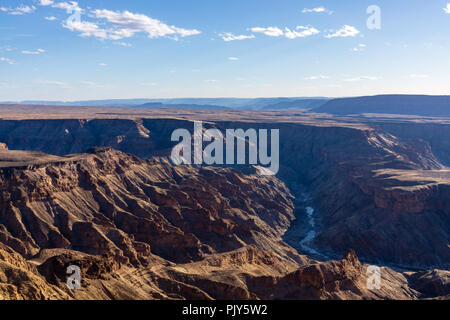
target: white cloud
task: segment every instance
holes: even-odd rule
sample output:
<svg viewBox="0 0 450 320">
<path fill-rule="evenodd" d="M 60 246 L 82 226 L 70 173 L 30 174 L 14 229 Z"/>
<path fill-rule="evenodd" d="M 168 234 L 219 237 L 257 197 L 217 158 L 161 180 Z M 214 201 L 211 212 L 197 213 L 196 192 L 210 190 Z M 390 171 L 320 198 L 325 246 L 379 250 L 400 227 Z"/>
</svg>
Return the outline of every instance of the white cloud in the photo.
<svg viewBox="0 0 450 320">
<path fill-rule="evenodd" d="M 12 65 L 15 64 L 16 64 L 16 62 L 8 58 L 2 57 L 0 57 L 0 62 L 7 62 L 7 63 Z"/>
<path fill-rule="evenodd" d="M 54 3 L 54 1 L 52 0 L 40 0 L 39 3 L 40 6 L 46 6 L 53 5 Z"/>
<path fill-rule="evenodd" d="M 100 31 L 100 38 L 109 38 L 117 40 L 117 39 L 128 38 L 132 36 L 136 33 L 142 32 L 147 34 L 148 38 L 170 37 L 174 38 L 191 36 L 200 34 L 200 31 L 193 29 L 186 29 L 168 25 L 156 19 L 151 18 L 143 14 L 136 14 L 128 11 L 118 12 L 104 9 L 102 10 L 97 10 L 91 11 L 97 19 L 103 19 L 111 23 L 112 27 L 111 29 L 103 29 L 103 35 Z M 98 34 L 98 25 L 95 31 L 92 35 Z"/>
<path fill-rule="evenodd" d="M 105 63 L 99 63 L 99 66 L 105 67 L 109 66 Z"/>
<path fill-rule="evenodd" d="M 74 32 L 79 32 L 82 37 L 95 37 L 104 40 L 104 39 L 117 40 L 133 36 L 133 33 L 122 30 L 104 29 L 100 28 L 97 24 L 90 22 L 85 21 L 67 20 L 63 25 L 63 27 L 68 29 Z"/>
<path fill-rule="evenodd" d="M 36 9 L 36 7 L 34 6 L 25 6 L 21 5 L 23 6 L 18 7 L 13 11 L 10 14 L 20 15 L 34 12 Z"/>
<path fill-rule="evenodd" d="M 284 34 L 282 30 L 276 27 L 269 27 L 265 28 L 259 27 L 253 27 L 255 28 L 251 28 L 251 31 L 255 33 L 262 33 L 268 36 L 273 37 L 278 37 L 283 35 Z"/>
<path fill-rule="evenodd" d="M 347 82 L 365 81 L 371 81 L 380 80 L 381 78 L 382 77 L 366 76 L 362 76 L 353 78 L 345 79 L 343 80 Z"/>
<path fill-rule="evenodd" d="M 217 80 L 212 79 L 210 80 L 204 80 L 204 82 L 209 83 L 211 84 L 216 83 L 219 81 Z"/>
<path fill-rule="evenodd" d="M 297 26 L 295 30 L 290 30 L 289 28 L 285 28 L 285 32 L 284 34 L 287 38 L 292 39 L 293 39 L 301 37 L 306 37 L 318 34 L 319 33 L 321 33 L 316 29 L 312 27 Z"/>
<path fill-rule="evenodd" d="M 118 40 L 132 37 L 138 33 L 146 33 L 149 38 L 153 38 L 168 37 L 177 40 L 181 37 L 186 37 L 200 34 L 201 32 L 195 29 L 186 29 L 167 24 L 143 14 L 133 13 L 129 11 L 113 11 L 105 9 L 91 10 L 89 16 L 98 20 L 92 21 L 82 21 L 79 19 L 70 19 L 64 22 L 63 27 L 73 32 L 78 32 L 83 37 L 94 37 L 103 40 Z M 60 2 L 56 3 L 50 0 L 40 0 L 40 5 L 72 11 L 84 12 L 75 1 L 65 2 Z"/>
<path fill-rule="evenodd" d="M 359 34 L 360 32 L 355 27 L 347 25 L 344 25 L 342 28 L 336 31 L 325 36 L 326 38 L 343 37 L 353 37 Z"/>
<path fill-rule="evenodd" d="M 450 3 L 448 3 L 446 7 L 443 9 L 445 13 L 450 14 Z"/>
<path fill-rule="evenodd" d="M 69 12 L 73 11 L 84 12 L 84 10 L 79 7 L 78 2 L 72 1 L 68 2 L 65 2 L 53 3 L 50 5 L 54 8 L 63 9 Z"/>
<path fill-rule="evenodd" d="M 7 12 L 8 12 L 9 15 L 22 15 L 31 13 L 35 11 L 37 7 L 33 6 L 26 6 L 22 5 L 18 7 L 17 7 L 14 9 L 2 7 L 1 6 L 0 11 Z"/>
<path fill-rule="evenodd" d="M 16 50 L 17 48 L 12 47 L 8 45 L 6 46 L 2 46 L 0 47 L 0 51 L 5 51 L 10 52 Z"/>
<path fill-rule="evenodd" d="M 259 27 L 251 28 L 251 31 L 257 33 L 261 33 L 268 36 L 273 37 L 279 37 L 283 36 L 289 39 L 293 39 L 306 37 L 318 34 L 320 31 L 313 27 L 299 26 L 292 30 L 287 27 L 283 30 L 277 27 L 271 27 L 263 28 Z"/>
<path fill-rule="evenodd" d="M 240 59 L 236 57 L 229 57 L 228 60 L 233 61 L 237 61 Z"/>
<path fill-rule="evenodd" d="M 49 21 L 53 21 L 57 20 L 57 18 L 53 16 L 48 16 L 50 17 L 45 17 L 45 19 Z"/>
<path fill-rule="evenodd" d="M 46 52 L 45 51 L 44 49 L 37 49 L 36 51 L 32 51 L 24 50 L 21 52 L 22 54 L 31 55 L 38 55 Z"/>
<path fill-rule="evenodd" d="M 364 50 L 366 46 L 365 44 L 359 44 L 358 46 L 351 49 L 351 51 L 355 52 L 359 52 Z"/>
<path fill-rule="evenodd" d="M 140 83 L 141 86 L 151 87 L 156 86 L 158 86 L 158 83 L 152 82 L 148 82 L 144 83 Z"/>
<path fill-rule="evenodd" d="M 305 7 L 302 11 L 302 13 L 326 13 L 331 14 L 334 12 L 327 9 L 322 6 L 321 7 L 311 8 L 312 9 L 306 8 Z"/>
<path fill-rule="evenodd" d="M 235 35 L 231 33 L 222 33 L 220 35 L 224 41 L 228 42 L 233 41 L 240 40 L 253 39 L 256 37 L 253 35 Z"/>
</svg>

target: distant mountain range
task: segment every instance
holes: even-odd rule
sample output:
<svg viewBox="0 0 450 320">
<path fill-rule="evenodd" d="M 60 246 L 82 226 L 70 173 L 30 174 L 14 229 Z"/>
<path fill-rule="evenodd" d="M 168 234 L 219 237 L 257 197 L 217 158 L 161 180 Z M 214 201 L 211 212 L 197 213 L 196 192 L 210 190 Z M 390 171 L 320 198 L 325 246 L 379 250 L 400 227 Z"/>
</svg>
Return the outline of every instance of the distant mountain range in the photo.
<svg viewBox="0 0 450 320">
<path fill-rule="evenodd" d="M 330 100 L 322 97 L 308 97 L 306 98 L 258 98 L 254 99 L 250 98 L 186 98 L 164 99 L 124 99 L 102 100 L 78 101 L 67 102 L 65 101 L 40 101 L 0 102 L 2 104 L 46 105 L 55 106 L 94 106 L 140 108 L 160 108 L 164 107 L 171 108 L 204 109 L 227 109 L 252 110 L 263 110 L 274 109 L 272 110 L 295 108 L 309 108 L 316 107 Z"/>
<path fill-rule="evenodd" d="M 272 110 L 295 109 L 313 109 L 322 106 L 329 101 L 331 100 L 329 99 L 324 98 L 322 99 L 299 99 L 286 101 L 282 101 L 277 103 L 271 104 L 261 108 L 263 110 Z"/>
<path fill-rule="evenodd" d="M 169 108 L 188 109 L 207 109 L 226 110 L 231 108 L 215 105 L 190 104 L 166 104 L 159 102 L 151 102 L 149 103 L 144 104 L 134 107 L 137 108 L 141 108 L 145 109 L 154 108 Z"/>
<path fill-rule="evenodd" d="M 346 115 L 370 113 L 427 116 L 441 116 L 450 117 L 450 96 L 404 95 L 379 95 L 334 99 L 322 97 L 279 98 L 186 98 L 164 99 L 120 99 L 65 102 L 61 101 L 36 101 L 2 102 L 6 104 L 47 105 L 56 106 L 98 106 L 132 108 L 169 108 L 192 109 L 210 109 L 225 110 L 229 109 L 242 110 L 274 110 L 303 109 L 318 113 L 325 113 L 337 115 Z"/>
<path fill-rule="evenodd" d="M 450 116 L 450 96 L 437 96 L 415 95 L 380 95 L 376 96 L 370 96 L 350 98 L 343 98 L 333 99 L 312 110 L 318 113 L 326 113 L 338 115 L 344 115 L 370 113 L 408 115 L 431 116 Z"/>
</svg>

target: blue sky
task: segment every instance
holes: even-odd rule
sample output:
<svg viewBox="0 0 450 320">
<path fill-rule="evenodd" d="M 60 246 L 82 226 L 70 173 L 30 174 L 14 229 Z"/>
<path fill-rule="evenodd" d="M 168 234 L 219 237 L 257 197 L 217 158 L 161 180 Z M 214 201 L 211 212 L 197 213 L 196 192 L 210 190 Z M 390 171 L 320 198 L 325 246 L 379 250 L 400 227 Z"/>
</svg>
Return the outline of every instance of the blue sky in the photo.
<svg viewBox="0 0 450 320">
<path fill-rule="evenodd" d="M 311 1 L 287 0 L 130 0 L 126 1 L 100 0 L 69 2 L 54 0 L 0 0 L 0 101 L 41 100 L 74 100 L 128 98 L 211 97 L 349 96 L 389 93 L 450 94 L 450 62 L 448 58 L 450 50 L 450 5 L 448 1 L 398 0 L 372 1 L 358 0 Z M 380 7 L 380 29 L 369 29 L 366 23 L 370 15 L 366 11 L 371 4 Z"/>
</svg>

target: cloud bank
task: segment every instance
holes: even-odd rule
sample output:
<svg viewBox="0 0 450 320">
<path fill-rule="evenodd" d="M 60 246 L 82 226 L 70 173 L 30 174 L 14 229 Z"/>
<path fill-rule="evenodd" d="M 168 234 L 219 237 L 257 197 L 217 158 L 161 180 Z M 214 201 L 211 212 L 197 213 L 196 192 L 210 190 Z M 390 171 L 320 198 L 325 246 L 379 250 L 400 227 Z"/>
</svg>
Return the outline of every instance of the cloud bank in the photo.
<svg viewBox="0 0 450 320">
<path fill-rule="evenodd" d="M 347 25 L 344 25 L 342 28 L 326 35 L 325 37 L 327 38 L 344 37 L 353 37 L 359 34 L 361 32 L 355 28 L 355 27 Z"/>
</svg>

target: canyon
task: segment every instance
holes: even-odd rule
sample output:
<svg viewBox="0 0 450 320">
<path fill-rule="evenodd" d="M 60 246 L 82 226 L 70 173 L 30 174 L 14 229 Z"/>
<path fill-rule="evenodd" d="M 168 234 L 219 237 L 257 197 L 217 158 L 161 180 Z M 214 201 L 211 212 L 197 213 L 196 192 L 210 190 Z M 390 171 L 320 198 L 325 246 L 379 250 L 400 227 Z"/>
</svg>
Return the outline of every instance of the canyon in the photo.
<svg viewBox="0 0 450 320">
<path fill-rule="evenodd" d="M 0 297 L 8 299 L 421 299 L 425 298 L 448 299 L 450 294 L 450 172 L 449 165 L 450 137 L 446 120 L 417 123 L 408 119 L 391 119 L 342 117 L 301 112 L 211 110 L 207 111 L 158 109 L 152 110 L 110 108 L 28 107 L 0 106 Z M 168 160 L 174 143 L 170 138 L 173 131 L 182 128 L 193 132 L 193 121 L 203 121 L 206 129 L 280 129 L 280 168 L 278 176 L 260 176 L 256 166 L 175 166 Z M 82 270 L 83 290 L 68 290 L 65 285 L 66 267 L 77 264 Z M 367 271 L 369 264 L 382 267 L 382 289 L 367 289 Z M 309 199 L 301 199 L 305 191 Z"/>
</svg>

